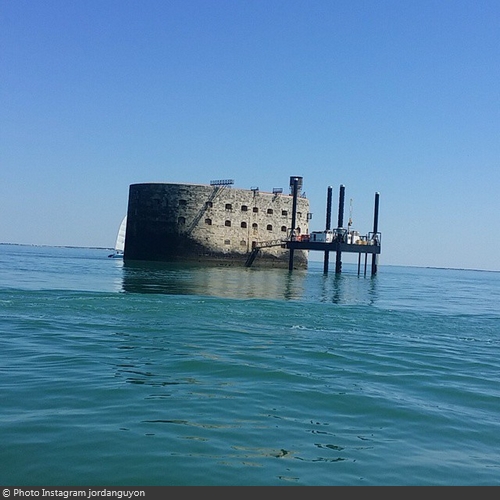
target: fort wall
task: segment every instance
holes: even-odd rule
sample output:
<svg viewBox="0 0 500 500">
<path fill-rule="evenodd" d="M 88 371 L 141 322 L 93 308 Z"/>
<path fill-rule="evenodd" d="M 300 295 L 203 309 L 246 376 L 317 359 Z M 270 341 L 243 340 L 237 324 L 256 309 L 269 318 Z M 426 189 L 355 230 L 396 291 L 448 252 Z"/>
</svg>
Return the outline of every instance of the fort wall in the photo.
<svg viewBox="0 0 500 500">
<path fill-rule="evenodd" d="M 293 196 L 286 194 L 234 188 L 228 185 L 211 185 L 160 183 L 144 183 L 130 185 L 124 258 L 128 260 L 187 261 L 207 262 L 212 261 L 226 264 L 243 265 L 254 246 L 259 246 L 264 242 L 275 242 L 276 246 L 263 247 L 255 262 L 255 266 L 287 267 L 290 250 L 279 245 L 279 241 L 288 238 L 291 229 Z M 309 201 L 304 197 L 298 197 L 295 227 L 299 233 L 308 233 Z M 294 258 L 295 267 L 307 267 L 307 251 L 295 251 Z"/>
</svg>

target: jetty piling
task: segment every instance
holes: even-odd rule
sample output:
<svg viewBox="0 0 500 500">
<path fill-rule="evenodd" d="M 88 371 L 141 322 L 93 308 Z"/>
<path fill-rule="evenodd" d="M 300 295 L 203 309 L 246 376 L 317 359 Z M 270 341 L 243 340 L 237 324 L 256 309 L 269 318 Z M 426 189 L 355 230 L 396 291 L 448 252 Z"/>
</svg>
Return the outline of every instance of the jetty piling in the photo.
<svg viewBox="0 0 500 500">
<path fill-rule="evenodd" d="M 373 231 L 373 236 L 376 240 L 378 233 L 378 226 L 379 204 L 379 194 L 377 191 L 375 194 L 374 216 Z M 378 265 L 378 254 L 372 254 L 372 274 L 376 274 Z"/>
<path fill-rule="evenodd" d="M 338 221 L 338 229 L 343 228 L 344 200 L 345 202 L 345 186 L 340 184 L 339 195 Z M 336 253 L 336 262 L 335 271 L 337 274 L 342 272 L 342 257 L 341 252 L 339 248 Z"/>
<path fill-rule="evenodd" d="M 331 229 L 331 222 L 332 200 L 332 186 L 329 186 L 327 190 L 327 197 L 326 220 L 326 229 L 327 231 Z M 324 256 L 324 273 L 327 274 L 329 265 L 329 251 L 325 249 Z"/>
</svg>

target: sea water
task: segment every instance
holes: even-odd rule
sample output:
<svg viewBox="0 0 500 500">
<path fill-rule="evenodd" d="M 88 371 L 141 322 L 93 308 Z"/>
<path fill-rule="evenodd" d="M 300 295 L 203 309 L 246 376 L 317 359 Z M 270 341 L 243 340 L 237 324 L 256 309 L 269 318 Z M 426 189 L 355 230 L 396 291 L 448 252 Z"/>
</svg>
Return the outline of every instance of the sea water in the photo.
<svg viewBox="0 0 500 500">
<path fill-rule="evenodd" d="M 311 262 L 308 271 L 131 263 L 108 258 L 109 250 L 0 245 L 0 485 L 79 485 L 279 485 L 283 486 L 344 485 L 500 485 L 500 272 L 380 266 L 375 277 L 354 264 L 344 264 L 342 275 L 323 272 L 323 262 Z"/>
</svg>

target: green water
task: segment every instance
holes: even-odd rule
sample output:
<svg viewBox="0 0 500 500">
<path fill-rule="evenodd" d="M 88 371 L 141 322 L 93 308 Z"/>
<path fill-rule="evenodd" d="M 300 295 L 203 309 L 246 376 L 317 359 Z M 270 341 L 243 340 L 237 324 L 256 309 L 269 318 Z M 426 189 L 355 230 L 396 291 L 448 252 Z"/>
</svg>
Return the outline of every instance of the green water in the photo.
<svg viewBox="0 0 500 500">
<path fill-rule="evenodd" d="M 342 276 L 323 275 L 321 262 L 304 272 L 231 268 L 194 269 L 166 266 L 126 266 L 122 261 L 107 258 L 108 250 L 0 246 L 0 443 L 0 483 L 6 485 L 499 485 L 500 481 L 500 393 L 498 382 L 500 363 L 500 273 L 435 269 L 380 267 L 377 277 L 357 277 L 355 266 L 345 266 Z"/>
</svg>

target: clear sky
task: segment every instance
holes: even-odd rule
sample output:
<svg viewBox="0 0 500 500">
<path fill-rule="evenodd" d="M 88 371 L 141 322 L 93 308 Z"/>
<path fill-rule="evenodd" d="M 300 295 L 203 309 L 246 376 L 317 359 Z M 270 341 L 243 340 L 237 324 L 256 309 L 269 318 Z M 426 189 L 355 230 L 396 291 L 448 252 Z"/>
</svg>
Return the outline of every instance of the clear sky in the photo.
<svg viewBox="0 0 500 500">
<path fill-rule="evenodd" d="M 354 228 L 365 234 L 372 230 L 375 192 L 380 192 L 379 229 L 383 235 L 380 265 L 410 265 L 500 270 L 500 0 L 3 0 L 0 4 L 0 243 L 113 247 L 120 222 L 127 209 L 129 184 L 143 182 L 209 183 L 213 179 L 234 179 L 234 188 L 288 189 L 290 176 L 302 176 L 313 215 L 310 230 L 325 229 L 327 188 L 333 187 L 332 224 L 336 226 L 339 185 L 345 185 L 345 222 L 351 214 Z"/>
</svg>

